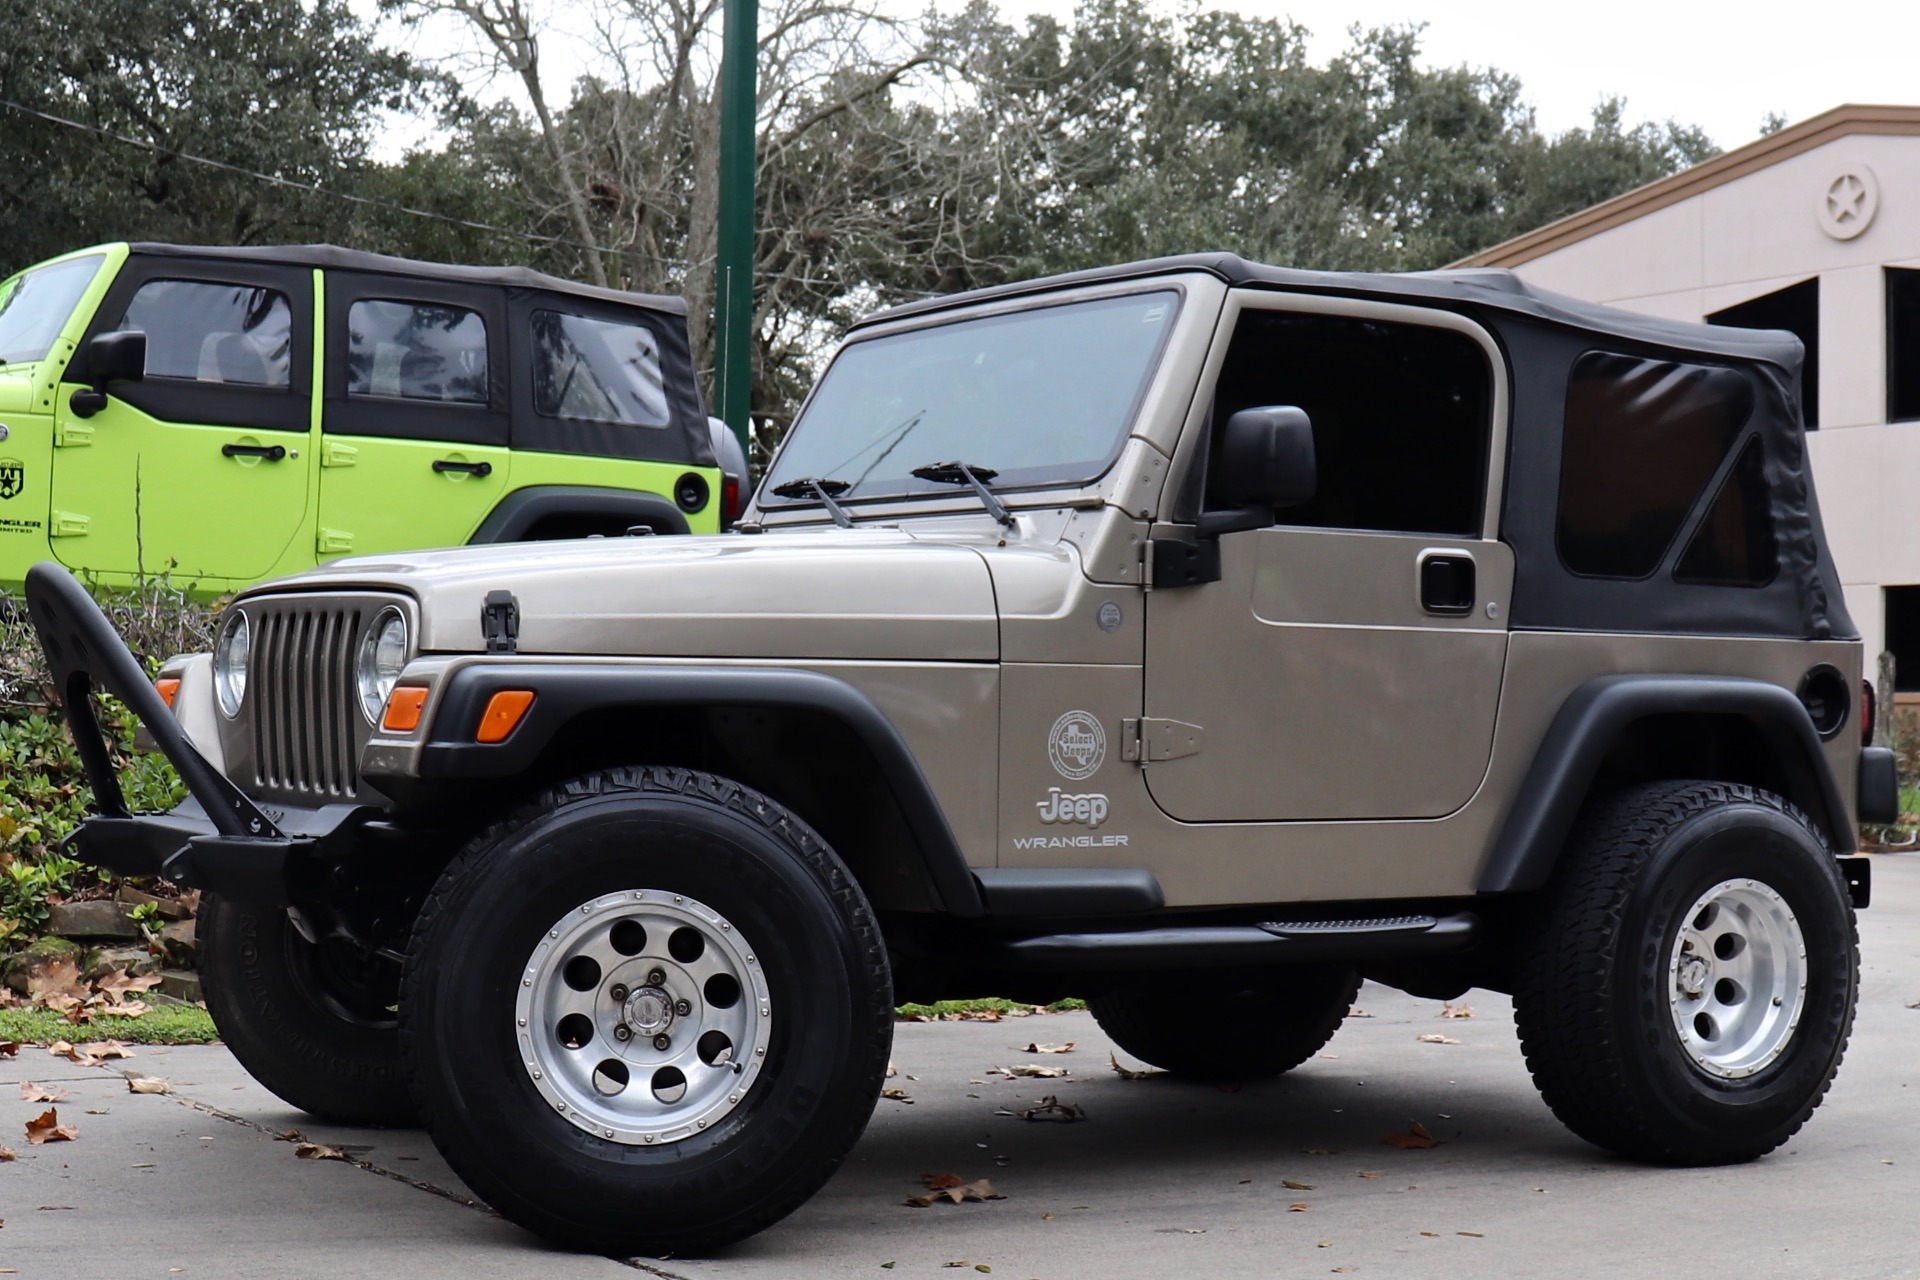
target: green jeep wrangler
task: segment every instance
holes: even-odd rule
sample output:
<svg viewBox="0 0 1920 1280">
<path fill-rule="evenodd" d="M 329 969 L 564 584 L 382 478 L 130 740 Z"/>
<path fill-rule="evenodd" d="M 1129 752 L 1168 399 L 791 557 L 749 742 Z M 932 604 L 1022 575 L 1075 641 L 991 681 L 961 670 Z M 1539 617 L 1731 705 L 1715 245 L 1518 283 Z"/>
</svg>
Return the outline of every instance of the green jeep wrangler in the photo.
<svg viewBox="0 0 1920 1280">
<path fill-rule="evenodd" d="M 743 477 L 720 475 L 692 364 L 682 300 L 580 286 L 523 269 L 441 266 L 326 247 L 199 248 L 120 243 L 79 251 L 30 268 L 0 284 L 0 587 L 18 588 L 30 564 L 49 557 L 104 583 L 165 572 L 211 595 L 351 553 L 608 534 L 715 532 Z"/>
<path fill-rule="evenodd" d="M 1861 651 L 1822 532 L 1799 415 L 1801 347 L 1792 335 L 1666 323 L 1554 297 L 1501 272 L 1379 276 L 1292 272 L 1218 255 L 1140 263 L 910 305 L 860 323 L 824 372 L 737 532 L 355 558 L 240 594 L 211 652 L 169 662 L 170 709 L 69 573 L 35 567 L 26 596 L 87 762 L 99 809 L 73 843 L 86 861 L 203 886 L 200 951 L 208 1007 L 240 1062 L 289 1103 L 338 1120 L 424 1124 L 460 1178 L 506 1217 L 574 1247 L 653 1253 L 708 1250 L 775 1223 L 820 1187 L 857 1141 L 883 1086 L 896 1001 L 996 993 L 1031 1003 L 1079 994 L 1122 1050 L 1190 1078 L 1272 1076 L 1308 1061 L 1339 1025 L 1363 976 L 1437 1000 L 1480 986 L 1512 993 L 1525 1060 L 1551 1109 L 1587 1141 L 1638 1159 L 1689 1166 L 1755 1159 L 1791 1138 L 1827 1094 L 1851 1031 L 1859 975 L 1855 915 L 1871 889 L 1855 823 L 1894 817 L 1894 753 L 1874 746 Z M 172 814 L 130 814 L 89 711 L 94 686 L 129 702 L 195 797 Z"/>
</svg>

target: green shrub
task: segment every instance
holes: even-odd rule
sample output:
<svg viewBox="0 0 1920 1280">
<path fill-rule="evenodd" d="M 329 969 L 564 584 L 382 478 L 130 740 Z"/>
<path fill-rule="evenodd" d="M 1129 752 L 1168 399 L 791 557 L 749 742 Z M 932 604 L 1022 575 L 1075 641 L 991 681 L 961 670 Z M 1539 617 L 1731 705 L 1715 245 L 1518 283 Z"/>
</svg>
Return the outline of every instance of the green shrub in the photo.
<svg viewBox="0 0 1920 1280">
<path fill-rule="evenodd" d="M 91 811 L 92 793 L 62 715 L 52 698 L 53 684 L 21 600 L 0 591 L 0 937 L 31 935 L 45 922 L 49 896 L 56 900 L 102 882 L 102 874 L 59 853 L 60 844 Z M 162 578 L 131 589 L 95 589 L 94 595 L 148 672 L 156 672 L 168 656 L 210 649 L 219 607 L 194 600 Z M 113 698 L 100 697 L 96 707 L 124 797 L 135 811 L 169 809 L 184 799 L 184 789 L 165 757 L 133 750 L 135 717 Z"/>
</svg>

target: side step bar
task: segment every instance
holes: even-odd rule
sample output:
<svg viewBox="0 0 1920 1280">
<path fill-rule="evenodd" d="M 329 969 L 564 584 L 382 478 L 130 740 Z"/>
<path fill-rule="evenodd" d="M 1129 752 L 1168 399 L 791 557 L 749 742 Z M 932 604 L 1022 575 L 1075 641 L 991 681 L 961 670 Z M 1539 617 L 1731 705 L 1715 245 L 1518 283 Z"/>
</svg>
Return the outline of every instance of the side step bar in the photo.
<svg viewBox="0 0 1920 1280">
<path fill-rule="evenodd" d="M 1055 934 L 988 941 L 981 947 L 988 962 L 1046 971 L 1092 972 L 1141 968 L 1202 968 L 1263 965 L 1334 959 L 1371 960 L 1450 953 L 1468 949 L 1478 940 L 1479 922 L 1471 913 L 1438 916 L 1422 915 L 1329 921 L 1274 921 L 1251 925 L 1183 926 L 1112 932 Z"/>
</svg>

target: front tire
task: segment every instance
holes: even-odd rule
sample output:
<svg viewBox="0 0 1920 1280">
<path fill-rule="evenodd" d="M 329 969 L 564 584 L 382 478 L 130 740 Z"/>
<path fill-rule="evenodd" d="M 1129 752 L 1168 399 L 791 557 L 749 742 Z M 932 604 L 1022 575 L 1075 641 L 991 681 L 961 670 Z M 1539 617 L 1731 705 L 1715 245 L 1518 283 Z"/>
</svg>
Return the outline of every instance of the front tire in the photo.
<svg viewBox="0 0 1920 1280">
<path fill-rule="evenodd" d="M 680 769 L 634 768 L 599 773 L 562 785 L 476 839 L 446 871 L 418 920 L 403 981 L 403 1049 L 423 1121 L 454 1171 L 505 1217 L 566 1247 L 604 1253 L 699 1254 L 776 1223 L 821 1187 L 863 1132 L 877 1099 L 892 1042 L 892 995 L 885 950 L 865 897 L 843 864 L 801 820 L 759 794 L 721 778 Z"/>
<path fill-rule="evenodd" d="M 1250 982 L 1245 975 L 1196 973 L 1178 979 L 1135 983 L 1092 998 L 1088 1004 L 1099 1026 L 1122 1050 L 1147 1063 L 1191 1079 L 1211 1081 L 1247 1081 L 1277 1076 L 1303 1063 L 1326 1044 L 1342 1023 L 1361 984 L 1353 968 L 1339 964 L 1303 964 L 1263 973 Z"/>
<path fill-rule="evenodd" d="M 1849 893 L 1822 835 L 1801 812 L 1773 793 L 1727 783 L 1677 782 L 1637 786 L 1605 798 L 1583 814 L 1518 958 L 1514 1010 L 1525 1058 L 1547 1104 L 1571 1130 L 1594 1144 L 1636 1158 L 1681 1166 L 1748 1161 L 1776 1148 L 1797 1131 L 1823 1099 L 1838 1069 L 1852 1027 L 1858 983 L 1857 933 Z"/>
<path fill-rule="evenodd" d="M 222 1038 L 245 1069 L 262 1085 L 293 1106 L 320 1119 L 340 1124 L 403 1127 L 415 1122 L 400 1056 L 396 1013 L 399 966 L 336 937 L 309 943 L 295 928 L 284 908 L 232 902 L 208 893 L 202 897 L 196 920 L 197 956 L 207 1008 Z"/>
</svg>

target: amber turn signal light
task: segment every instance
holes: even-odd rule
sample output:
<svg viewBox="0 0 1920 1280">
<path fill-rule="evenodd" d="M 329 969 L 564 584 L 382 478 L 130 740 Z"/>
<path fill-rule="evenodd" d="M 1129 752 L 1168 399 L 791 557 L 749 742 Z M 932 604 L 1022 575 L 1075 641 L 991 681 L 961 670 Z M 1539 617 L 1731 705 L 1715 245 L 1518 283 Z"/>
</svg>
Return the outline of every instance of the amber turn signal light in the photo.
<svg viewBox="0 0 1920 1280">
<path fill-rule="evenodd" d="M 525 690 L 503 690 L 493 694 L 482 715 L 476 737 L 478 743 L 489 744 L 503 741 L 515 730 L 534 700 L 534 692 Z"/>
<path fill-rule="evenodd" d="M 155 681 L 155 688 L 162 700 L 169 708 L 173 707 L 181 682 L 179 678 L 171 677 L 163 677 Z"/>
<path fill-rule="evenodd" d="M 413 731 L 419 725 L 429 690 L 422 686 L 396 686 L 390 695 L 382 718 L 381 727 L 388 732 L 404 733 Z"/>
</svg>

